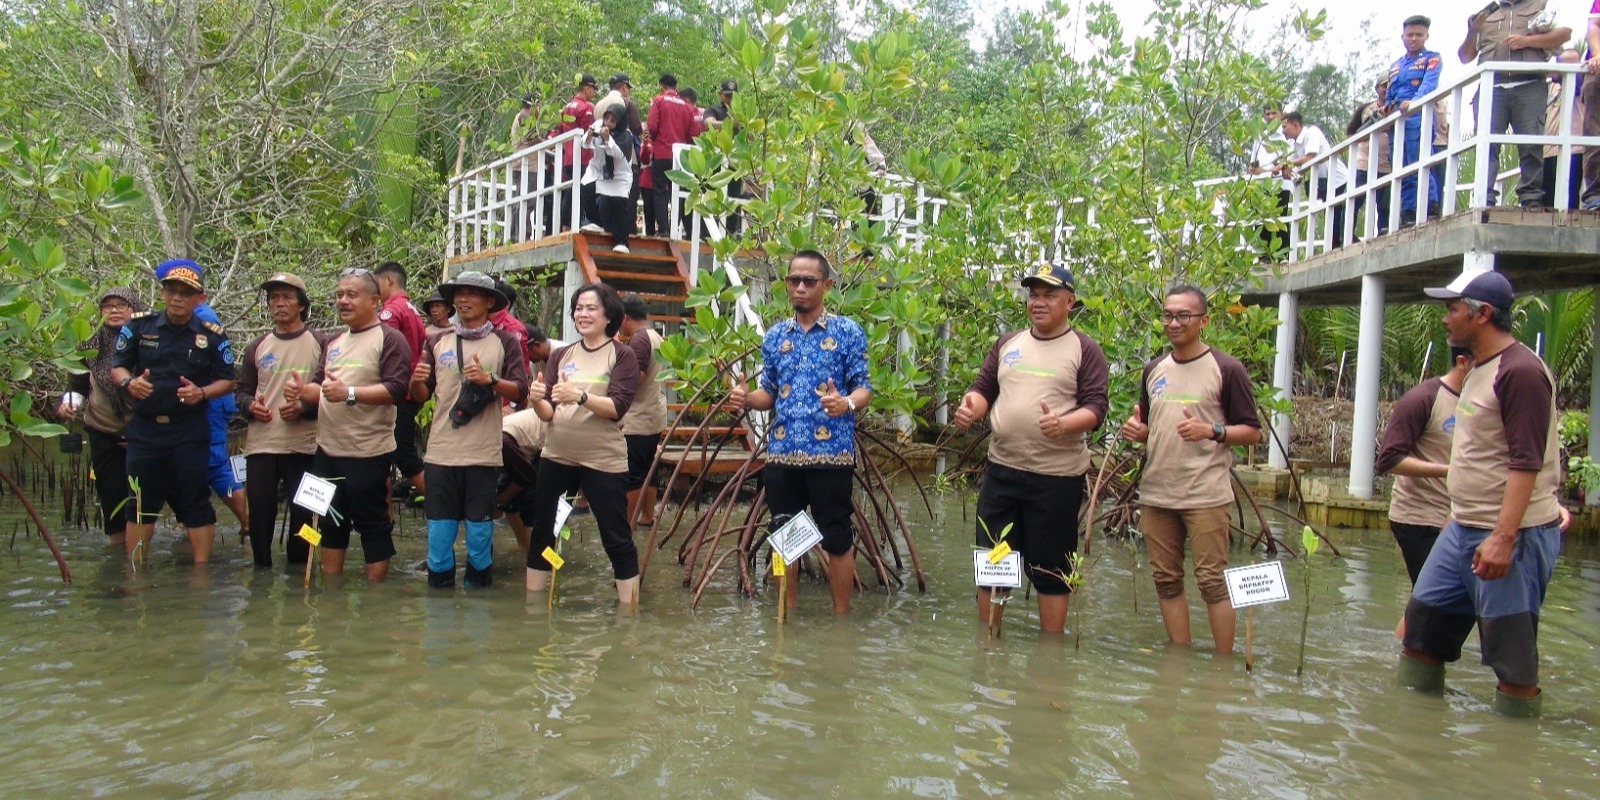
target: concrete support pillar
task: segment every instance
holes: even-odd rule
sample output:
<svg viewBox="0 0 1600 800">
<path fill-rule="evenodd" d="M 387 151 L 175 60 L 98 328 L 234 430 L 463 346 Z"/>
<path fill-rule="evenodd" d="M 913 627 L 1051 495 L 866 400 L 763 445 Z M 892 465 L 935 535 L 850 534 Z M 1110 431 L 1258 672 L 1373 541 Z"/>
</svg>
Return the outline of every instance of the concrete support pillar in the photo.
<svg viewBox="0 0 1600 800">
<path fill-rule="evenodd" d="M 1600 459 L 1600 288 L 1595 291 L 1595 309 L 1593 325 L 1592 352 L 1591 383 L 1589 401 L 1589 429 L 1588 452 L 1591 459 Z M 1591 485 L 1587 487 L 1586 504 L 1590 506 L 1600 506 L 1600 486 Z"/>
<path fill-rule="evenodd" d="M 1349 492 L 1357 499 L 1372 499 L 1373 491 L 1377 417 L 1383 332 L 1385 286 L 1384 277 L 1366 274 L 1362 279 L 1350 463 Z"/>
<path fill-rule="evenodd" d="M 915 359 L 914 346 L 908 331 L 902 329 L 897 336 L 897 365 L 903 370 L 913 364 Z M 902 412 L 895 414 L 894 427 L 902 441 L 908 441 L 914 430 L 914 423 L 909 413 Z"/>
<path fill-rule="evenodd" d="M 1495 255 L 1491 253 L 1485 253 L 1474 250 L 1470 250 L 1463 255 L 1463 273 L 1474 273 L 1495 270 Z"/>
<path fill-rule="evenodd" d="M 1298 295 L 1286 292 L 1279 297 L 1279 325 L 1277 329 L 1273 384 L 1280 400 L 1287 401 L 1292 399 L 1298 319 Z M 1290 414 L 1275 413 L 1271 424 L 1278 436 L 1270 443 L 1269 460 L 1270 466 L 1277 469 L 1287 469 L 1289 462 L 1288 448 L 1292 437 L 1292 426 Z"/>
<path fill-rule="evenodd" d="M 585 284 L 585 278 L 582 267 L 577 260 L 570 260 L 563 274 L 563 286 L 561 311 L 563 338 L 566 343 L 576 342 L 581 338 L 576 329 L 570 313 L 566 311 L 571 308 L 571 302 L 575 293 Z"/>
</svg>

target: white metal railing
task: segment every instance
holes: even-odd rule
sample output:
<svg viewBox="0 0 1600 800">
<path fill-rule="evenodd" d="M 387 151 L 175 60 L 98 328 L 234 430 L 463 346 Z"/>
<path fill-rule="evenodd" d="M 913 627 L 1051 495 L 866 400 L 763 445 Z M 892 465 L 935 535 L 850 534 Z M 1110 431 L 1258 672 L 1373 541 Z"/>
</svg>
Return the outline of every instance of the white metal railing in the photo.
<svg viewBox="0 0 1600 800">
<path fill-rule="evenodd" d="M 563 229 L 576 230 L 582 217 L 579 186 L 582 176 L 583 130 L 575 129 L 536 143 L 513 154 L 454 177 L 448 183 L 447 257 L 502 247 L 521 241 L 530 241 Z M 571 174 L 562 176 L 563 155 L 570 156 Z"/>
<path fill-rule="evenodd" d="M 1571 155 L 1574 147 L 1600 147 L 1600 137 L 1587 137 L 1572 129 L 1572 108 L 1577 99 L 1577 79 L 1586 70 L 1583 64 L 1491 62 L 1475 66 L 1460 78 L 1412 101 L 1412 114 L 1422 117 L 1418 160 L 1404 164 L 1405 117 L 1396 111 L 1298 168 L 1297 172 L 1306 176 L 1338 159 L 1350 166 L 1348 179 L 1341 187 L 1329 187 L 1326 198 L 1302 197 L 1306 184 L 1295 183 L 1289 216 L 1284 218 L 1290 233 L 1289 261 L 1303 260 L 1333 249 L 1335 220 L 1339 216 L 1341 242 L 1352 242 L 1357 232 L 1364 238 L 1379 236 L 1381 214 L 1388 232 L 1400 229 L 1402 208 L 1402 181 L 1411 176 L 1417 178 L 1415 220 L 1419 223 L 1430 218 L 1427 199 L 1435 165 L 1443 165 L 1444 173 L 1438 216 L 1448 216 L 1464 208 L 1478 209 L 1490 206 L 1490 182 L 1482 178 L 1492 172 L 1499 199 L 1507 202 L 1521 169 L 1498 170 L 1498 163 L 1491 163 L 1491 149 L 1515 149 L 1517 145 L 1559 146 L 1553 207 L 1567 209 L 1570 199 Z M 1546 86 L 1546 75 L 1560 75 L 1558 127 L 1553 135 L 1544 135 L 1546 114 L 1541 110 L 1539 130 L 1531 135 L 1492 130 L 1494 84 L 1527 76 Z M 1363 140 L 1375 151 L 1380 136 L 1391 137 L 1391 171 L 1381 176 L 1368 175 L 1366 184 L 1355 186 L 1352 153 Z M 1448 98 L 1449 142 L 1435 150 L 1431 147 L 1436 101 Z M 1367 208 L 1358 228 L 1356 219 L 1358 202 Z M 1469 165 L 1473 183 L 1461 184 Z M 1383 190 L 1387 189 L 1387 207 L 1380 208 Z M 1476 121 L 1469 133 L 1463 121 Z M 1464 110 L 1473 105 L 1472 117 Z"/>
</svg>

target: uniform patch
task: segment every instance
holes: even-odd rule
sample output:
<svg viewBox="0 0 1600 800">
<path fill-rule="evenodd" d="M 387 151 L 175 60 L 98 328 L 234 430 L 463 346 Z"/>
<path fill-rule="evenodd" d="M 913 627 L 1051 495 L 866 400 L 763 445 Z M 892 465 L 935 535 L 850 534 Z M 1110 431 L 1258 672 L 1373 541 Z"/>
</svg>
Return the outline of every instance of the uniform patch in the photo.
<svg viewBox="0 0 1600 800">
<path fill-rule="evenodd" d="M 195 335 L 195 346 L 200 349 L 205 349 L 209 342 L 208 338 L 204 335 Z"/>
<path fill-rule="evenodd" d="M 383 309 L 379 315 L 379 320 L 388 321 L 393 319 L 393 312 L 388 309 Z"/>
</svg>

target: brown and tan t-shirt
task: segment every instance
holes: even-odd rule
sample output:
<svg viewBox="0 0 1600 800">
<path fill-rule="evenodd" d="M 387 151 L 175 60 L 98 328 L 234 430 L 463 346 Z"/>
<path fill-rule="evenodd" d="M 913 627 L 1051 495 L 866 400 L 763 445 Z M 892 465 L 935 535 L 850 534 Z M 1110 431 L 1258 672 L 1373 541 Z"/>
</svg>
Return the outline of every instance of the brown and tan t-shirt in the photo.
<svg viewBox="0 0 1600 800">
<path fill-rule="evenodd" d="M 1468 527 L 1492 530 L 1499 516 L 1510 470 L 1537 472 L 1531 499 L 1518 529 L 1551 524 L 1559 518 L 1556 496 L 1559 481 L 1557 419 L 1554 395 L 1554 379 L 1543 361 L 1527 346 L 1516 342 L 1495 356 L 1478 361 L 1465 379 L 1455 414 L 1456 423 L 1447 482 L 1453 519 Z"/>
<path fill-rule="evenodd" d="M 1455 414 L 1459 396 L 1437 377 L 1429 379 L 1406 393 L 1395 405 L 1381 442 L 1375 468 L 1387 473 L 1408 456 L 1438 464 L 1449 464 L 1456 421 Z M 1442 528 L 1449 518 L 1450 506 L 1445 479 L 1395 475 L 1388 518 L 1392 521 L 1405 524 Z"/>
<path fill-rule="evenodd" d="M 635 334 L 629 341 L 629 345 L 634 352 L 641 374 L 633 402 L 628 412 L 622 419 L 622 430 L 625 435 L 652 435 L 662 433 L 666 424 L 666 406 L 658 377 L 662 367 L 661 360 L 654 357 L 663 339 L 662 335 L 654 329 L 644 329 Z"/>
<path fill-rule="evenodd" d="M 513 438 L 524 456 L 530 460 L 534 454 L 542 450 L 546 439 L 547 423 L 540 419 L 532 408 L 528 408 L 505 415 L 502 421 L 502 433 Z"/>
<path fill-rule="evenodd" d="M 606 473 L 622 473 L 627 471 L 626 445 L 619 421 L 606 419 L 577 404 L 558 404 L 548 426 L 542 458 L 570 466 L 579 466 Z M 612 400 L 620 417 L 626 417 L 640 377 L 633 349 L 612 339 L 591 351 L 580 341 L 557 350 L 548 360 L 544 377 L 548 389 L 552 389 L 558 380 L 565 379 L 594 396 L 604 395 Z"/>
<path fill-rule="evenodd" d="M 249 422 L 244 450 L 245 455 L 266 454 L 313 454 L 316 448 L 317 419 L 313 411 L 303 411 L 302 416 L 292 420 L 282 420 L 278 409 L 285 404 L 284 390 L 291 376 L 296 376 L 301 384 L 312 383 L 323 357 L 326 337 L 306 327 L 295 333 L 286 335 L 269 332 L 250 342 L 238 364 L 238 379 L 235 389 L 236 400 L 241 409 L 246 409 L 257 396 L 272 412 L 272 420 L 263 422 L 246 413 Z"/>
<path fill-rule="evenodd" d="M 324 358 L 314 381 L 320 383 L 329 375 L 356 388 L 382 384 L 396 403 L 407 396 L 411 357 L 409 345 L 396 329 L 380 322 L 358 331 L 346 330 L 331 337 L 326 346 Z M 324 398 L 318 407 L 317 446 L 334 457 L 375 457 L 392 453 L 396 447 L 394 433 L 397 413 L 394 405 L 359 404 L 351 406 L 341 401 Z"/>
<path fill-rule="evenodd" d="M 497 398 L 464 425 L 455 428 L 450 419 L 450 413 L 461 394 L 463 383 L 461 371 L 475 359 L 480 367 L 496 378 L 514 382 L 519 388 L 519 398 L 527 392 L 528 378 L 526 364 L 521 357 L 521 346 L 511 334 L 497 330 L 482 338 L 466 339 L 451 331 L 427 337 L 421 363 L 429 363 L 432 371 L 426 383 L 435 400 L 434 412 L 428 436 L 425 463 L 440 466 L 500 466 L 502 404 Z"/>
<path fill-rule="evenodd" d="M 1234 459 L 1229 445 L 1209 440 L 1185 442 L 1176 431 L 1186 412 L 1208 424 L 1260 426 L 1250 380 L 1241 362 L 1212 348 L 1192 359 L 1180 362 L 1170 353 L 1151 361 L 1144 369 L 1139 404 L 1143 419 L 1149 427 L 1146 462 L 1140 484 L 1140 503 L 1160 508 L 1183 509 L 1211 508 L 1234 502 L 1230 472 Z"/>
<path fill-rule="evenodd" d="M 978 393 L 990 403 L 990 423 L 993 434 L 988 456 L 991 462 L 1016 469 L 1050 476 L 1076 476 L 1086 473 L 1090 465 L 1085 432 L 1051 439 L 1040 431 L 1041 403 L 1047 404 L 1052 413 L 1062 415 L 1082 407 L 1095 412 L 1097 428 L 1107 412 L 1108 365 L 1098 344 L 1082 333 L 1071 329 L 1050 339 L 1039 339 L 1030 329 L 1003 336 L 993 345 L 969 391 Z"/>
</svg>

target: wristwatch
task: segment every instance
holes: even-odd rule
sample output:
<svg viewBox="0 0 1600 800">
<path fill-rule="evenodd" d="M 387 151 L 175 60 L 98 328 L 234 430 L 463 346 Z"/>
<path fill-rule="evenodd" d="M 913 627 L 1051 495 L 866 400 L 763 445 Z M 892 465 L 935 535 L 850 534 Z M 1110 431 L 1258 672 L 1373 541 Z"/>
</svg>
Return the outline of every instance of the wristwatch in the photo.
<svg viewBox="0 0 1600 800">
<path fill-rule="evenodd" d="M 347 386 L 347 395 L 344 403 L 348 406 L 352 406 L 357 405 L 356 388 L 352 386 Z"/>
<path fill-rule="evenodd" d="M 580 407 L 585 406 L 589 398 L 589 393 L 585 390 L 581 392 L 581 393 L 577 403 Z"/>
<path fill-rule="evenodd" d="M 852 413 L 856 411 L 857 409 L 856 405 L 850 395 L 845 395 L 844 398 L 846 400 L 848 411 Z"/>
<path fill-rule="evenodd" d="M 127 390 L 131 383 L 134 379 L 134 376 L 130 374 L 129 376 L 124 379 L 120 382 L 119 387 L 124 390 Z"/>
<path fill-rule="evenodd" d="M 1213 424 L 1212 428 L 1213 430 L 1211 439 L 1219 443 L 1225 441 L 1226 431 L 1225 425 L 1220 424 Z"/>
</svg>

